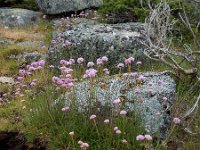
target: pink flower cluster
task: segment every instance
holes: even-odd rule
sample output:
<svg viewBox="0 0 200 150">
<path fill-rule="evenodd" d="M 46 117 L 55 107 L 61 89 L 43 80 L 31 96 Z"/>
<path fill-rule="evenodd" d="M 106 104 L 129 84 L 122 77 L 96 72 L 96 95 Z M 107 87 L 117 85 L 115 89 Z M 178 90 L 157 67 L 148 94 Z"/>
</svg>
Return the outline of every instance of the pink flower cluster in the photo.
<svg viewBox="0 0 200 150">
<path fill-rule="evenodd" d="M 138 135 L 136 138 L 137 141 L 145 141 L 143 140 L 151 141 L 153 139 L 151 135 L 147 134 L 148 135 Z"/>
<path fill-rule="evenodd" d="M 19 72 L 19 76 L 16 77 L 16 82 L 17 86 L 15 94 L 17 96 L 22 96 L 24 95 L 20 93 L 29 86 L 33 86 L 32 87 L 36 85 L 38 81 L 37 79 L 33 79 L 30 83 L 26 83 L 25 80 L 26 76 L 29 76 L 33 74 L 34 72 L 39 71 L 43 69 L 45 65 L 45 61 L 43 60 L 38 60 L 40 61 L 33 62 L 29 65 L 26 66 L 26 69 L 20 69 Z"/>
<path fill-rule="evenodd" d="M 92 68 L 90 68 L 86 70 L 84 75 L 83 78 L 94 78 L 96 76 L 97 72 L 98 71 Z"/>
<path fill-rule="evenodd" d="M 63 78 L 55 77 L 55 75 L 52 79 L 52 81 L 56 84 L 57 88 L 58 89 L 62 88 L 67 89 L 71 88 L 74 84 L 73 81 L 73 79 L 69 77 Z"/>
</svg>

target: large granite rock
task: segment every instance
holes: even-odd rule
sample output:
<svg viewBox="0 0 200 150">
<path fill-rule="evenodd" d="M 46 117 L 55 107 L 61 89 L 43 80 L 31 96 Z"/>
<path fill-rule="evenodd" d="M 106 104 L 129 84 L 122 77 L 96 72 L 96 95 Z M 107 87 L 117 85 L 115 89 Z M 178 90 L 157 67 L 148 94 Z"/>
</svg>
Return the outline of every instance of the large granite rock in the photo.
<svg viewBox="0 0 200 150">
<path fill-rule="evenodd" d="M 78 111 L 83 111 L 88 108 L 88 105 L 95 105 L 100 113 L 104 113 L 105 106 L 112 108 L 109 110 L 115 111 L 115 107 L 113 105 L 113 100 L 119 98 L 123 100 L 123 104 L 120 109 L 121 110 L 123 109 L 128 111 L 128 114 L 134 111 L 138 113 L 135 114 L 139 114 L 142 121 L 145 126 L 146 130 L 147 130 L 151 133 L 158 133 L 162 139 L 165 137 L 169 127 L 172 119 L 170 115 L 170 109 L 175 99 L 175 91 L 176 87 L 175 82 L 170 76 L 163 73 L 147 72 L 149 73 L 141 73 L 145 78 L 144 82 L 139 85 L 140 91 L 137 95 L 138 88 L 136 91 L 136 79 L 129 77 L 125 79 L 119 78 L 118 77 L 107 79 L 100 79 L 95 81 L 92 88 L 88 81 L 82 83 L 78 83 L 74 85 L 73 91 L 75 94 L 74 98 L 76 99 L 76 103 L 80 109 Z M 70 105 L 70 95 L 66 94 L 65 99 L 65 105 L 68 106 Z M 103 84 L 102 83 L 106 86 L 99 86 Z M 92 103 L 90 100 L 92 96 Z M 111 114 L 116 114 L 115 112 Z"/>
<path fill-rule="evenodd" d="M 1 26 L 16 27 L 24 27 L 32 25 L 35 25 L 40 19 L 41 13 L 32 11 L 31 10 L 21 9 L 14 9 L 4 8 L 0 8 L 0 24 Z"/>
<path fill-rule="evenodd" d="M 49 14 L 60 14 L 60 13 L 76 11 L 82 10 L 88 8 L 94 7 L 98 7 L 102 5 L 103 4 L 103 0 L 55 0 L 37 0 L 37 3 L 39 7 L 44 13 Z"/>
<path fill-rule="evenodd" d="M 61 54 L 62 50 L 64 50 L 66 55 L 66 45 L 70 45 L 71 48 L 70 53 L 70 57 L 77 58 L 81 56 L 91 61 L 96 59 L 105 55 L 109 57 L 109 61 L 112 65 L 124 60 L 125 56 L 126 57 L 137 55 L 137 57 L 143 57 L 143 51 L 144 45 L 139 42 L 145 40 L 143 35 L 144 31 L 144 24 L 140 23 L 130 23 L 112 24 L 114 25 L 108 24 L 96 24 L 91 22 L 89 23 L 83 23 L 77 24 L 67 27 L 65 31 L 60 33 L 55 31 L 53 34 L 53 39 L 55 40 L 49 49 L 49 57 L 53 64 L 60 58 L 65 58 L 67 57 Z"/>
</svg>

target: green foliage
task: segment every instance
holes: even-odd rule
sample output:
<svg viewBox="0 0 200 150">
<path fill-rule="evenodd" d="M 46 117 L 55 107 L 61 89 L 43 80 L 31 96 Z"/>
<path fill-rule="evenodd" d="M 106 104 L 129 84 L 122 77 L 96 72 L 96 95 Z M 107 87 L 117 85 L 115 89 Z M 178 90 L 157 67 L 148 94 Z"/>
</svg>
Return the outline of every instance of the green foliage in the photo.
<svg viewBox="0 0 200 150">
<path fill-rule="evenodd" d="M 15 2 L 11 2 L 3 4 L 2 5 L 2 6 L 16 8 L 20 8 L 34 10 L 38 10 L 37 3 L 36 5 L 36 0 L 18 0 Z"/>
</svg>

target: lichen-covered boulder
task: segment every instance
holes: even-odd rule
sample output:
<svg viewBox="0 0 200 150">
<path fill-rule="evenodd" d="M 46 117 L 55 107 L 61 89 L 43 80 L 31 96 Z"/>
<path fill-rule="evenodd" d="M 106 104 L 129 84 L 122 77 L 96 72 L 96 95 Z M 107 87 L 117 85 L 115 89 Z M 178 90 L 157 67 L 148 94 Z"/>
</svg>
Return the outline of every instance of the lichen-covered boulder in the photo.
<svg viewBox="0 0 200 150">
<path fill-rule="evenodd" d="M 110 108 L 114 111 L 116 109 L 113 104 L 113 100 L 120 98 L 123 104 L 120 106 L 120 110 L 125 110 L 129 113 L 134 111 L 138 113 L 135 114 L 139 114 L 142 121 L 146 128 L 147 132 L 156 133 L 162 138 L 164 138 L 169 127 L 171 122 L 170 109 L 175 99 L 175 91 L 176 85 L 174 80 L 170 76 L 163 73 L 148 72 L 140 74 L 145 77 L 143 82 L 139 86 L 135 86 L 136 78 L 132 77 L 122 78 L 114 77 L 107 79 L 99 79 L 94 81 L 93 86 L 87 81 L 80 83 L 75 84 L 73 91 L 75 94 L 74 98 L 79 108 L 79 111 L 83 111 L 88 108 L 89 105 L 95 105 L 100 113 L 104 113 L 105 106 Z M 66 94 L 65 99 L 66 106 L 70 106 L 70 95 Z M 92 103 L 90 100 L 92 96 Z M 104 86 L 101 85 L 104 84 Z"/>
<path fill-rule="evenodd" d="M 103 4 L 103 0 L 55 0 L 37 0 L 37 3 L 39 7 L 44 13 L 49 14 L 58 14 L 68 12 L 77 11 L 82 10 L 87 8 L 98 7 L 102 5 Z"/>
<path fill-rule="evenodd" d="M 143 57 L 142 53 L 145 46 L 140 42 L 145 40 L 143 35 L 144 31 L 144 24 L 140 23 L 130 23 L 112 24 L 107 24 L 83 23 L 80 23 L 67 27 L 65 31 L 61 33 L 57 32 L 53 34 L 53 43 L 49 49 L 49 57 L 53 64 L 55 64 L 56 60 L 61 59 L 57 56 L 66 58 L 66 56 L 62 56 L 61 52 L 64 48 L 65 52 L 68 46 L 71 48 L 70 53 L 70 57 L 77 58 L 81 56 L 85 58 L 90 61 L 96 59 L 105 55 L 109 57 L 109 61 L 112 65 L 124 60 L 125 57 L 133 56 L 137 55 L 137 57 Z"/>
<path fill-rule="evenodd" d="M 32 11 L 30 10 L 22 9 L 18 9 L 0 8 L 0 26 L 17 27 L 24 27 L 37 24 L 40 19 L 41 13 Z"/>
</svg>

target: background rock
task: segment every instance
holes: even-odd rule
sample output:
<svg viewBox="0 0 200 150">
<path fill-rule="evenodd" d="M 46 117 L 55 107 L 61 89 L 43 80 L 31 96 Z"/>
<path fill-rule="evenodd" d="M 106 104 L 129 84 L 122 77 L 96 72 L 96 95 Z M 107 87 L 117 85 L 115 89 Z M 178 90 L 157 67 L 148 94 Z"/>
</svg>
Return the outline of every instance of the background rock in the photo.
<svg viewBox="0 0 200 150">
<path fill-rule="evenodd" d="M 57 1 L 53 0 L 37 0 L 37 3 L 39 7 L 44 13 L 49 14 L 60 14 L 60 13 L 76 11 L 86 9 L 86 8 L 97 7 L 101 6 L 103 2 L 103 0 L 55 0 Z"/>
<path fill-rule="evenodd" d="M 4 8 L 0 8 L 0 24 L 1 26 L 16 27 L 24 27 L 28 26 L 27 27 L 31 25 L 37 24 L 40 19 L 41 13 L 32 11 L 31 10 L 21 9 L 14 9 Z"/>
<path fill-rule="evenodd" d="M 175 99 L 175 91 L 176 85 L 174 80 L 169 76 L 165 74 L 152 72 L 142 73 L 145 78 L 144 82 L 140 85 L 141 93 L 136 95 L 135 90 L 135 78 L 131 78 L 131 77 L 124 79 L 119 78 L 103 79 L 96 80 L 92 89 L 93 93 L 93 104 L 98 103 L 97 109 L 103 114 L 105 106 L 112 107 L 110 110 L 114 109 L 112 102 L 116 99 L 120 97 L 124 104 L 121 109 L 128 110 L 129 113 L 135 110 L 141 115 L 142 124 L 144 124 L 146 129 L 153 133 L 159 132 L 160 137 L 164 138 L 168 129 L 170 126 L 171 120 L 170 111 L 170 107 Z M 78 83 L 74 86 L 73 91 L 75 94 L 75 99 L 77 100 L 77 104 L 80 109 L 79 111 L 83 111 L 88 108 L 87 106 L 91 103 L 89 100 L 91 97 L 91 86 L 88 81 L 82 83 Z M 70 105 L 70 99 L 66 93 L 66 106 Z M 103 89 L 99 84 L 104 82 L 105 86 Z M 159 86 L 158 82 L 159 80 L 163 82 L 163 84 Z M 167 100 L 163 100 L 163 96 L 167 98 Z M 149 89 L 153 89 L 150 94 Z"/>
<path fill-rule="evenodd" d="M 136 58 L 143 57 L 142 53 L 144 45 L 139 42 L 144 39 L 143 33 L 144 31 L 144 24 L 140 23 L 130 23 L 112 24 L 114 25 L 106 24 L 96 24 L 91 22 L 89 23 L 82 23 L 70 26 L 63 32 L 59 33 L 60 32 L 53 32 L 53 38 L 55 42 L 49 49 L 49 57 L 53 64 L 57 61 L 62 58 L 69 58 L 67 57 L 77 58 L 81 56 L 87 60 L 94 60 L 105 55 L 109 57 L 109 63 L 113 65 L 121 61 L 126 57 L 137 55 Z M 70 48 L 71 46 L 70 55 L 69 57 L 62 55 L 61 50 L 64 49 L 66 55 L 66 49 L 64 46 L 71 42 Z"/>
</svg>

